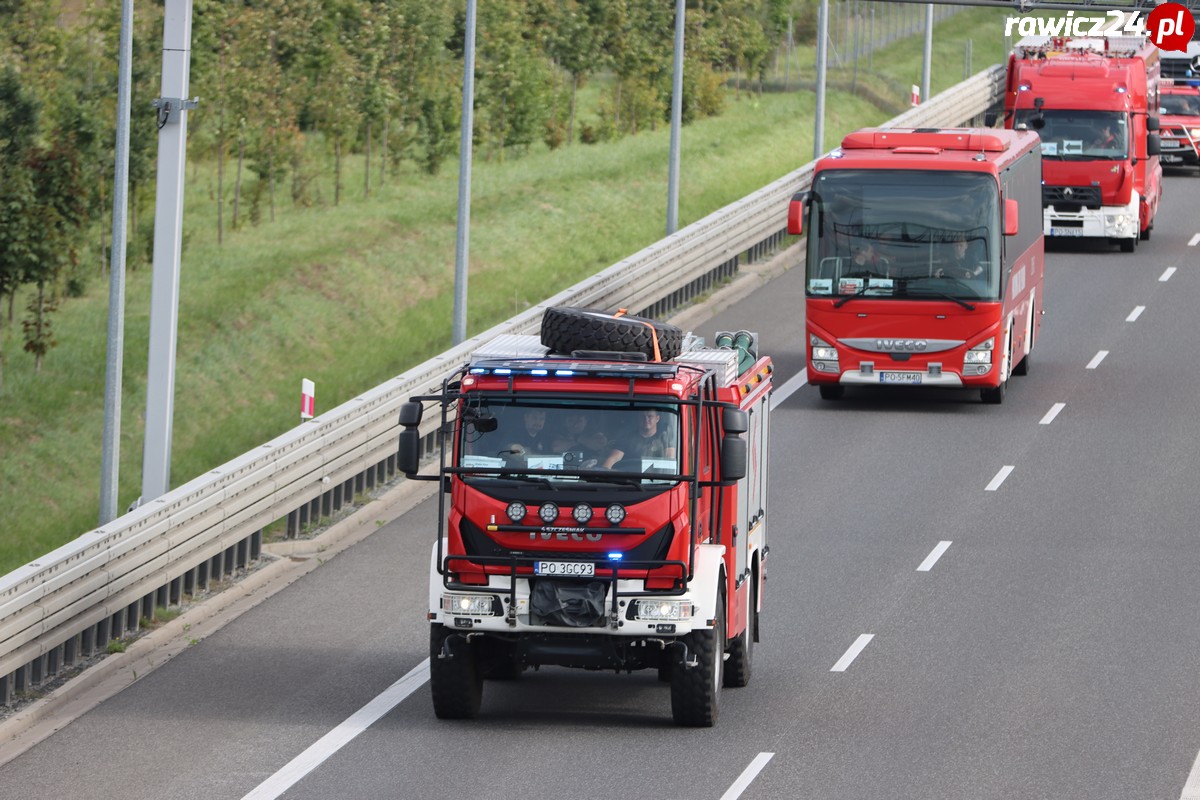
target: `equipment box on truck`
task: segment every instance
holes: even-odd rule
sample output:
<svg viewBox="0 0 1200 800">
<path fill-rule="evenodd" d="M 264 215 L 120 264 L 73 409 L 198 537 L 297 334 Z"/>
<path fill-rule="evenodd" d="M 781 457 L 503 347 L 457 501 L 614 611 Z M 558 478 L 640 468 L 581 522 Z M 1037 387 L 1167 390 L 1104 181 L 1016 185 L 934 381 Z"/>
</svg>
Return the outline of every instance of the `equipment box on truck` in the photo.
<svg viewBox="0 0 1200 800">
<path fill-rule="evenodd" d="M 480 711 L 484 678 L 515 678 L 526 668 L 546 665 L 622 671 L 653 669 L 670 685 L 672 716 L 681 725 L 710 726 L 716 721 L 721 686 L 744 686 L 749 680 L 767 557 L 766 486 L 772 362 L 756 354 L 756 336 L 744 331 L 718 335 L 716 348 L 654 320 L 562 307 L 546 309 L 540 336 L 506 335 L 484 345 L 433 395 L 414 398 L 401 409 L 400 467 L 406 474 L 442 482 L 438 535 L 431 554 L 429 599 L 431 683 L 435 713 L 442 718 L 474 718 Z M 435 403 L 441 418 L 438 474 L 418 476 L 421 416 L 425 403 Z"/>
</svg>

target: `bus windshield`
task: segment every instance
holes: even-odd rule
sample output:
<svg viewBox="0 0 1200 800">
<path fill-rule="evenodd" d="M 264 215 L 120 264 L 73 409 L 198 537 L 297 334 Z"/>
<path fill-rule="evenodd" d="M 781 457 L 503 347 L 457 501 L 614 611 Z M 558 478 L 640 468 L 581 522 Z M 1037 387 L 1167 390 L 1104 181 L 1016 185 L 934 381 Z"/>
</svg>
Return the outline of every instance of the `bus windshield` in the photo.
<svg viewBox="0 0 1200 800">
<path fill-rule="evenodd" d="M 609 475 L 625 484 L 634 475 L 639 483 L 671 483 L 680 471 L 680 432 L 678 406 L 666 404 L 568 400 L 492 398 L 472 396 L 464 405 L 459 450 L 459 467 L 479 471 L 478 478 L 504 480 L 535 480 L 540 483 L 577 482 L 582 479 L 607 480 Z"/>
<path fill-rule="evenodd" d="M 1044 159 L 1071 160 L 1126 160 L 1129 156 L 1129 143 L 1127 114 L 1115 111 L 1023 109 L 1015 111 L 1014 127 L 1036 130 L 1041 139 L 1041 151 Z"/>
<path fill-rule="evenodd" d="M 961 303 L 1000 299 L 999 187 L 994 176 L 980 172 L 846 169 L 825 171 L 817 175 L 811 192 L 806 284 L 806 296 L 846 299 L 862 295 L 877 299 L 909 300 L 951 299 Z"/>
</svg>

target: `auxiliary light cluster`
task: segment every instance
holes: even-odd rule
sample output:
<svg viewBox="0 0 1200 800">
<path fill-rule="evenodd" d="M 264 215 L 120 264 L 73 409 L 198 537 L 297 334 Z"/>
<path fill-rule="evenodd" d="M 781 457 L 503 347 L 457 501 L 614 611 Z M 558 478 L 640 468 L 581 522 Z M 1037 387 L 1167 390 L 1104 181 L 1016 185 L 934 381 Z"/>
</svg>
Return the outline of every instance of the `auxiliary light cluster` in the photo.
<svg viewBox="0 0 1200 800">
<path fill-rule="evenodd" d="M 543 524 L 550 525 L 557 521 L 563 510 L 556 504 L 551 502 L 545 502 L 537 510 L 537 515 Z M 514 524 L 520 524 L 526 519 L 530 511 L 527 505 L 519 501 L 513 501 L 506 507 L 506 513 L 510 521 Z M 585 503 L 579 503 L 572 508 L 571 517 L 580 525 L 586 524 L 592 520 L 595 510 L 589 505 Z M 611 525 L 619 525 L 626 518 L 626 509 L 621 505 L 613 502 L 604 511 L 605 518 Z"/>
</svg>

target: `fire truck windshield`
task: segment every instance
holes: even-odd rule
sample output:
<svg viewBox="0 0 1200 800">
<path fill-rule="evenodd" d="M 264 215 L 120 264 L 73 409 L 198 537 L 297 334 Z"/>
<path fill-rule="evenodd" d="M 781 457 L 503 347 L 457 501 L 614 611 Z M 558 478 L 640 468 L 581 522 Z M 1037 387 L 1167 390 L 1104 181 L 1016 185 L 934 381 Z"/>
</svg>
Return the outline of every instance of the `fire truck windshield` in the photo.
<svg viewBox="0 0 1200 800">
<path fill-rule="evenodd" d="M 946 299 L 965 304 L 978 300 L 998 300 L 1000 295 L 999 244 L 1000 234 L 999 191 L 994 177 L 984 172 L 945 171 L 831 169 L 818 174 L 811 193 L 806 290 L 809 297 L 830 296 L 846 300 L 860 296 L 876 299 L 909 300 Z"/>
<path fill-rule="evenodd" d="M 472 396 L 465 403 L 459 434 L 459 467 L 473 471 L 472 478 L 505 480 L 517 477 L 556 482 L 605 481 L 640 484 L 673 482 L 680 471 L 680 426 L 677 406 L 666 404 L 593 401 L 589 399 L 488 398 Z"/>
<path fill-rule="evenodd" d="M 1200 116 L 1200 95 L 1170 94 L 1160 94 L 1160 106 L 1162 115 L 1189 116 Z"/>
<path fill-rule="evenodd" d="M 1026 127 L 1038 132 L 1042 141 L 1041 150 L 1044 159 L 1071 160 L 1128 160 L 1129 151 L 1128 121 L 1125 112 L 1051 109 L 1023 109 L 1015 111 L 1014 128 Z"/>
</svg>

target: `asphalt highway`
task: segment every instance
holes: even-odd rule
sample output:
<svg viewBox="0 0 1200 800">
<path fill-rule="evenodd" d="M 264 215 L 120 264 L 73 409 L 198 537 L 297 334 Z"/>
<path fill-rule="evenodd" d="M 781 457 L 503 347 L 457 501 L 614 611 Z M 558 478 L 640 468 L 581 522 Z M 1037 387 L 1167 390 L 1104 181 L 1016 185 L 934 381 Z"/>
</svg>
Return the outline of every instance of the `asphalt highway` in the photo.
<svg viewBox="0 0 1200 800">
<path fill-rule="evenodd" d="M 1027 376 L 1014 376 L 1002 406 L 982 405 L 976 392 L 854 389 L 832 403 L 804 384 L 803 277 L 794 270 L 697 327 L 698 334 L 750 328 L 777 363 L 768 518 L 771 546 L 761 632 L 750 686 L 723 692 L 720 722 L 711 730 L 673 727 L 667 688 L 650 672 L 620 675 L 549 668 L 485 687 L 482 717 L 469 723 L 436 720 L 427 685 L 427 577 L 437 500 L 423 502 L 0 769 L 0 796 L 17 798 L 289 798 L 594 798 L 888 800 L 1179 800 L 1185 793 L 1200 746 L 1200 497 L 1200 382 L 1196 301 L 1200 296 L 1200 180 L 1188 173 L 1168 176 L 1160 221 L 1134 254 L 1076 242 L 1048 244 L 1043 326 Z"/>
</svg>

